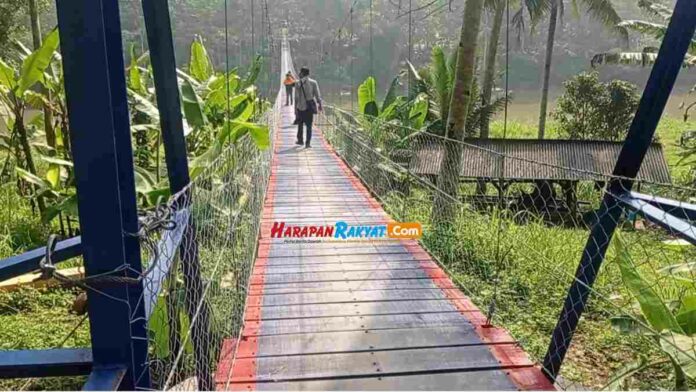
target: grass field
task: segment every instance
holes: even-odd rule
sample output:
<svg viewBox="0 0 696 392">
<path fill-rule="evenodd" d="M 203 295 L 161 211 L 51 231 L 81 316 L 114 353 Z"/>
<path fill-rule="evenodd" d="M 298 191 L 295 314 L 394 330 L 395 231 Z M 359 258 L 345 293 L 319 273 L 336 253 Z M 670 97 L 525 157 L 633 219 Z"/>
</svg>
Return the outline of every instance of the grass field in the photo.
<svg viewBox="0 0 696 392">
<path fill-rule="evenodd" d="M 5 350 L 34 349 L 45 349 L 59 347 L 88 347 L 90 343 L 88 319 L 73 331 L 83 317 L 71 312 L 72 303 L 80 290 L 55 288 L 39 289 L 28 287 L 12 292 L 0 292 L 0 349 Z M 9 257 L 44 245 L 48 236 L 54 230 L 41 224 L 38 215 L 34 213 L 26 198 L 17 195 L 15 183 L 0 186 L 0 203 L 3 207 L 0 213 L 0 258 Z M 79 389 L 84 381 L 82 377 L 63 378 L 0 380 L 0 389 L 7 390 L 27 389 L 31 390 L 62 389 Z M 75 265 L 76 261 L 66 264 Z"/>
</svg>

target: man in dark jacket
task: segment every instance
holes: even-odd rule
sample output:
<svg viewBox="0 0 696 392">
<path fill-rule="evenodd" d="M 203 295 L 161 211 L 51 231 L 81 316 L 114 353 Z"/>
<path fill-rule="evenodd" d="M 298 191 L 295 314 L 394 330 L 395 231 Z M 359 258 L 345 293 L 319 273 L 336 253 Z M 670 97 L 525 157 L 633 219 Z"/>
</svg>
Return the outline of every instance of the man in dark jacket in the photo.
<svg viewBox="0 0 696 392">
<path fill-rule="evenodd" d="M 307 148 L 311 147 L 312 128 L 314 116 L 317 112 L 322 110 L 322 101 L 318 84 L 317 82 L 309 77 L 310 72 L 308 68 L 303 67 L 299 75 L 300 79 L 295 86 L 295 106 L 298 122 L 297 145 L 303 145 Z M 303 138 L 303 129 L 305 125 L 307 129 L 306 138 Z"/>
</svg>

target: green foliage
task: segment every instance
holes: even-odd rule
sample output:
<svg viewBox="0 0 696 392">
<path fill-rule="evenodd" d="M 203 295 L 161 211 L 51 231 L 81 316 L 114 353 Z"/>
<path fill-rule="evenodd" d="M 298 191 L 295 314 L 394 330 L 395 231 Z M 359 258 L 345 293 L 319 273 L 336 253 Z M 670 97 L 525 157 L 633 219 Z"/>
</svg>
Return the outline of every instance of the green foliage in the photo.
<svg viewBox="0 0 696 392">
<path fill-rule="evenodd" d="M 379 115 L 380 109 L 377 102 L 376 83 L 375 79 L 372 77 L 368 77 L 358 88 L 358 104 L 361 113 L 370 116 L 376 117 Z"/>
<path fill-rule="evenodd" d="M 28 287 L 12 292 L 0 292 L 0 350 L 65 348 L 82 347 L 89 347 L 90 343 L 89 322 L 83 322 L 75 332 L 70 334 L 73 328 L 77 326 L 82 317 L 69 311 L 73 300 L 79 291 L 74 289 L 37 289 Z M 73 378 L 54 378 L 30 380 L 24 379 L 9 379 L 0 381 L 0 388 L 8 390 L 19 390 L 23 388 L 30 390 L 72 390 L 79 389 L 84 383 L 84 377 Z"/>
<path fill-rule="evenodd" d="M 452 91 L 454 86 L 456 51 L 447 56 L 441 47 L 436 46 L 432 49 L 430 65 L 419 70 L 409 63 L 408 71 L 414 83 L 411 95 L 416 101 L 419 94 L 424 94 L 428 99 L 428 114 L 424 122 L 429 132 L 441 135 L 445 134 Z M 465 129 L 467 137 L 476 137 L 480 132 L 482 121 L 485 118 L 489 120 L 496 114 L 504 109 L 506 101 L 504 97 L 495 99 L 485 106 L 479 94 L 478 80 L 475 79 L 472 87 L 472 95 L 478 98 L 472 100 L 468 109 Z"/>
<path fill-rule="evenodd" d="M 650 282 L 643 277 L 631 259 L 631 256 L 627 250 L 621 235 L 617 233 L 614 243 L 616 250 L 616 261 L 619 266 L 623 282 L 626 287 L 639 304 L 643 320 L 649 328 L 623 329 L 627 333 L 636 333 L 654 336 L 665 354 L 674 368 L 675 390 L 688 390 L 687 378 L 696 379 L 696 339 L 693 335 L 693 318 L 696 311 L 696 301 L 691 294 L 680 301 L 681 305 L 677 308 L 678 314 L 674 313 L 665 301 L 654 289 L 655 282 Z M 620 375 L 613 378 L 612 383 L 616 383 L 636 373 L 641 367 L 635 366 L 632 371 L 620 370 Z M 675 266 L 669 270 L 679 270 L 685 266 Z M 642 364 L 642 368 L 651 366 L 651 364 Z"/>
<path fill-rule="evenodd" d="M 672 15 L 672 10 L 658 1 L 650 0 L 638 0 L 638 6 L 650 17 L 658 20 L 658 22 L 647 21 L 643 20 L 628 20 L 618 23 L 617 27 L 628 30 L 634 31 L 659 43 L 663 40 L 667 30 L 667 26 Z M 595 54 L 590 62 L 593 67 L 605 64 L 615 64 L 641 66 L 652 66 L 657 58 L 657 48 L 653 46 L 646 46 L 640 51 L 614 51 Z M 696 36 L 691 39 L 691 43 L 683 63 L 683 67 L 691 67 L 696 66 Z M 683 102 L 680 107 L 684 110 L 684 121 L 688 120 L 691 110 L 696 106 L 696 102 L 689 103 Z M 690 91 L 696 91 L 696 85 Z"/>
<path fill-rule="evenodd" d="M 263 56 L 257 55 L 252 62 L 245 78 L 241 83 L 240 88 L 241 90 L 245 90 L 253 86 L 256 82 L 262 69 L 263 65 Z"/>
<path fill-rule="evenodd" d="M 408 117 L 409 121 L 409 125 L 411 128 L 420 129 L 424 126 L 428 114 L 429 102 L 426 95 L 420 94 L 412 101 L 410 105 L 410 109 Z"/>
<path fill-rule="evenodd" d="M 181 89 L 182 105 L 185 117 L 189 126 L 196 128 L 204 127 L 207 123 L 207 119 L 203 109 L 203 104 L 200 98 L 196 93 L 190 79 L 185 79 L 181 85 Z"/>
<path fill-rule="evenodd" d="M 202 42 L 202 38 L 200 36 L 196 36 L 190 47 L 189 73 L 199 82 L 203 82 L 209 79 L 214 74 L 214 70 L 206 49 Z"/>
<path fill-rule="evenodd" d="M 632 262 L 629 254 L 620 236 L 619 234 L 614 242 L 616 250 L 616 260 L 619 266 L 624 284 L 637 300 L 641 308 L 642 312 L 650 326 L 658 332 L 665 330 L 670 330 L 678 332 L 682 332 L 681 328 L 675 317 L 650 284 L 643 279 Z"/>
<path fill-rule="evenodd" d="M 638 104 L 639 98 L 636 87 L 627 82 L 616 80 L 606 83 L 601 83 L 598 78 L 598 73 L 582 73 L 564 83 L 565 90 L 563 95 L 558 99 L 556 111 L 552 115 L 557 120 L 562 135 L 571 139 L 623 140 L 627 132 Z"/>
<path fill-rule="evenodd" d="M 14 93 L 19 97 L 23 95 L 28 89 L 37 83 L 43 81 L 44 75 L 58 47 L 59 39 L 58 30 L 55 29 L 45 37 L 41 47 L 37 50 L 33 52 L 27 57 L 23 61 L 17 88 Z"/>
<path fill-rule="evenodd" d="M 189 74 L 178 69 L 183 116 L 187 146 L 190 156 L 190 175 L 193 180 L 208 167 L 214 163 L 227 146 L 234 144 L 247 134 L 259 148 L 267 148 L 270 144 L 267 126 L 254 123 L 260 113 L 267 107 L 267 103 L 258 97 L 255 83 L 263 63 L 261 58 L 257 57 L 251 65 L 248 73 L 243 81 L 237 74 L 237 70 L 230 70 L 227 74 L 215 71 L 200 37 L 196 37 L 190 47 Z M 158 203 L 170 196 L 166 179 L 162 179 L 161 150 L 161 141 L 159 137 L 160 121 L 152 89 L 145 84 L 140 92 L 132 88 L 128 92 L 133 111 L 131 122 L 134 136 L 136 164 L 136 184 L 141 203 L 147 206 Z M 129 73 L 129 85 L 132 87 L 144 82 L 131 82 L 130 77 L 141 78 L 146 81 L 153 80 L 147 76 L 151 71 L 146 68 L 137 73 Z M 132 53 L 131 58 L 137 57 Z"/>
<path fill-rule="evenodd" d="M 29 12 L 28 1 L 8 0 L 0 0 L 0 33 L 0 53 L 6 53 L 10 51 L 12 42 L 27 33 L 28 29 L 27 16 Z M 50 2 L 46 0 L 39 1 L 41 10 Z"/>
</svg>

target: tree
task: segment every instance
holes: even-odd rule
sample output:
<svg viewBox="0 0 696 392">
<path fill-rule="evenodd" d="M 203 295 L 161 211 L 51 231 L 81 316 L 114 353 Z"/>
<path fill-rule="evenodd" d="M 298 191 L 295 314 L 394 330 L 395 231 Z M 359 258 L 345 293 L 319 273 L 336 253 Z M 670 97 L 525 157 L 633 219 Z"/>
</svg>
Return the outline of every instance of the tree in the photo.
<svg viewBox="0 0 696 392">
<path fill-rule="evenodd" d="M 447 57 L 442 47 L 437 46 L 432 49 L 430 64 L 419 70 L 409 64 L 409 70 L 413 83 L 411 95 L 415 97 L 426 95 L 429 101 L 429 112 L 424 124 L 429 132 L 444 136 L 446 131 L 446 122 L 449 115 L 455 73 L 456 51 Z M 482 95 L 477 94 L 479 90 L 477 77 L 472 83 L 471 94 L 474 98 L 469 101 L 465 128 L 467 137 L 475 137 L 483 134 L 483 122 L 489 122 L 493 115 L 504 109 L 506 97 L 501 97 L 485 104 Z"/>
<path fill-rule="evenodd" d="M 475 61 L 479 32 L 484 0 L 467 0 L 463 13 L 463 17 L 455 70 L 454 81 L 447 120 L 446 136 L 456 141 L 445 143 L 444 155 L 437 181 L 437 185 L 440 190 L 435 197 L 433 220 L 437 223 L 450 223 L 456 217 L 453 200 L 458 199 L 459 176 L 461 167 L 462 151 L 462 146 L 456 142 L 464 140 L 466 129 L 466 121 L 470 102 L 476 98 L 472 96 L 472 89 L 475 71 Z"/>
<path fill-rule="evenodd" d="M 34 50 L 38 50 L 41 46 L 42 42 L 42 35 L 39 17 L 39 5 L 38 0 L 28 0 L 31 31 Z M 53 149 L 56 147 L 56 136 L 53 127 L 52 111 L 47 103 L 43 104 L 44 122 L 44 128 L 47 145 Z M 47 101 L 51 101 L 50 92 L 44 91 L 44 87 L 41 85 L 36 86 L 40 91 L 47 95 Z"/>
<path fill-rule="evenodd" d="M 565 93 L 559 98 L 557 108 L 553 115 L 558 122 L 563 135 L 571 139 L 600 140 L 608 140 L 619 141 L 624 139 L 632 120 L 638 105 L 639 99 L 636 86 L 622 80 L 614 80 L 608 83 L 603 83 L 599 81 L 597 72 L 583 73 L 564 83 Z"/>
<path fill-rule="evenodd" d="M 28 5 L 25 1 L 9 0 L 0 0 L 0 53 L 7 53 L 13 40 L 21 36 L 26 30 L 23 15 L 26 15 Z"/>
<path fill-rule="evenodd" d="M 481 97 L 482 97 L 482 105 L 486 105 L 490 103 L 494 81 L 496 68 L 497 53 L 505 8 L 506 4 L 504 1 L 495 1 L 493 12 L 493 23 L 489 37 L 485 54 L 485 59 Z M 485 139 L 489 137 L 489 123 L 488 119 L 482 119 L 480 138 Z"/>
<path fill-rule="evenodd" d="M 547 8 L 549 11 L 549 24 L 547 34 L 546 50 L 543 70 L 539 120 L 538 138 L 543 139 L 545 135 L 546 122 L 548 106 L 548 99 L 550 75 L 551 71 L 556 30 L 559 19 L 559 13 L 563 6 L 563 0 L 544 0 L 545 4 L 539 8 Z M 587 9 L 590 16 L 608 26 L 625 41 L 627 41 L 627 33 L 625 29 L 619 25 L 621 19 L 612 5 L 610 0 L 574 0 L 574 4 L 577 2 L 582 3 Z"/>
<path fill-rule="evenodd" d="M 509 4 L 503 0 L 487 0 L 486 6 L 491 9 L 493 16 L 493 20 L 487 43 L 483 73 L 483 81 L 481 87 L 481 106 L 484 107 L 491 105 L 492 92 L 496 74 L 497 57 L 505 10 Z M 535 0 L 521 0 L 519 5 L 520 7 L 513 19 L 513 23 L 516 24 L 519 31 L 523 30 L 524 26 L 524 12 L 527 11 L 531 20 L 537 22 L 543 9 L 539 7 L 540 3 Z M 490 129 L 490 116 L 485 116 L 483 112 L 480 120 L 481 124 L 480 136 L 483 140 L 489 137 Z"/>
<path fill-rule="evenodd" d="M 43 97 L 31 89 L 37 84 L 45 81 L 44 74 L 52 61 L 58 46 L 58 34 L 55 29 L 47 38 L 42 46 L 23 59 L 21 68 L 18 72 L 0 59 L 0 102 L 12 115 L 11 123 L 8 127 L 11 131 L 8 146 L 13 149 L 17 163 L 21 166 L 18 171 L 32 188 L 38 185 L 35 180 L 37 176 L 37 169 L 31 146 L 31 136 L 28 128 L 24 122 L 25 111 L 30 107 L 43 102 Z M 38 194 L 37 199 L 40 212 L 44 212 L 45 208 L 43 195 Z"/>
<path fill-rule="evenodd" d="M 665 36 L 667 29 L 667 25 L 672 15 L 672 10 L 661 4 L 650 0 L 639 0 L 638 5 L 644 13 L 648 15 L 652 20 L 628 20 L 620 22 L 617 26 L 625 29 L 634 31 L 642 35 L 647 36 L 660 43 Z M 651 46 L 643 47 L 640 52 L 632 51 L 616 51 L 599 53 L 594 56 L 591 61 L 592 68 L 605 64 L 643 66 L 652 66 L 657 58 L 658 48 Z M 685 68 L 696 66 L 696 35 L 692 40 L 683 64 Z M 696 107 L 696 101 L 691 103 L 681 103 L 684 110 L 684 121 L 688 120 L 690 110 Z M 689 91 L 696 92 L 696 85 Z"/>
</svg>

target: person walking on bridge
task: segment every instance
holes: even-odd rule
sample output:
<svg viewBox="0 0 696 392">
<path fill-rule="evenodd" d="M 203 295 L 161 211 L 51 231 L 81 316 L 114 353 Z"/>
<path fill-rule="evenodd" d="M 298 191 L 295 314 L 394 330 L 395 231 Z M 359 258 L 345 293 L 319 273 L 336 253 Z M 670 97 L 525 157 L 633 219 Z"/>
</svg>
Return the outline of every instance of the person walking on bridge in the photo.
<svg viewBox="0 0 696 392">
<path fill-rule="evenodd" d="M 289 105 L 293 104 L 293 90 L 295 86 L 296 82 L 296 81 L 291 72 L 288 72 L 283 82 L 286 92 L 286 102 L 285 106 L 289 106 Z"/>
<path fill-rule="evenodd" d="M 307 148 L 311 147 L 312 128 L 314 115 L 323 110 L 321 97 L 318 83 L 313 79 L 309 78 L 310 70 L 304 66 L 299 73 L 300 80 L 296 83 L 295 90 L 295 99 L 296 121 L 298 125 L 297 141 L 296 142 L 297 145 L 303 145 Z M 303 128 L 305 125 L 307 129 L 306 134 L 306 138 L 303 138 Z"/>
</svg>

